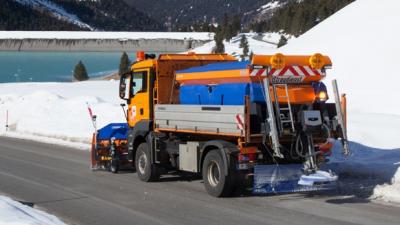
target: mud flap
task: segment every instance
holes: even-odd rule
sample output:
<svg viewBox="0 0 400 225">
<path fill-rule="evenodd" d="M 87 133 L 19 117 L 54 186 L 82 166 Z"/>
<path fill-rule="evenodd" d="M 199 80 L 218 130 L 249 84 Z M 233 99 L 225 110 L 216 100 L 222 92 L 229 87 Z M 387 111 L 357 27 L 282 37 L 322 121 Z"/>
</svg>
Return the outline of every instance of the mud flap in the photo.
<svg viewBox="0 0 400 225">
<path fill-rule="evenodd" d="M 92 138 L 91 151 L 90 149 L 91 163 L 91 170 L 97 170 L 98 168 L 97 162 L 98 162 L 96 150 L 96 144 L 97 146 L 96 139 L 96 134 L 93 134 Z"/>
<path fill-rule="evenodd" d="M 331 190 L 336 188 L 336 182 L 337 178 L 328 180 L 326 179 L 321 179 L 316 182 L 310 182 L 310 179 L 311 179 L 310 176 L 305 176 L 302 171 L 303 165 L 301 164 L 287 164 L 285 165 L 258 165 L 254 167 L 254 173 L 253 194 L 259 195 L 264 194 L 273 194 L 288 193 L 307 192 L 314 191 Z M 309 181 L 309 182 L 302 182 L 306 180 Z"/>
</svg>

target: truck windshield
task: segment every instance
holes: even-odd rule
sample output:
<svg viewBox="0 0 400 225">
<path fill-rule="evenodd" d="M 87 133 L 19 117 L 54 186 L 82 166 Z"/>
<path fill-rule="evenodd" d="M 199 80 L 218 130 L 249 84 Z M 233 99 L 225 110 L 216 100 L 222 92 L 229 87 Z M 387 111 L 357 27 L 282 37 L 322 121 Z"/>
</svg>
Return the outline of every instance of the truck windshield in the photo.
<svg viewBox="0 0 400 225">
<path fill-rule="evenodd" d="M 132 86 L 132 94 L 135 95 L 139 92 L 141 92 L 145 91 L 146 87 L 145 82 L 146 84 L 146 76 L 147 72 L 146 71 L 143 71 L 139 72 L 134 72 L 132 77 L 133 77 L 132 83 L 131 88 Z"/>
</svg>

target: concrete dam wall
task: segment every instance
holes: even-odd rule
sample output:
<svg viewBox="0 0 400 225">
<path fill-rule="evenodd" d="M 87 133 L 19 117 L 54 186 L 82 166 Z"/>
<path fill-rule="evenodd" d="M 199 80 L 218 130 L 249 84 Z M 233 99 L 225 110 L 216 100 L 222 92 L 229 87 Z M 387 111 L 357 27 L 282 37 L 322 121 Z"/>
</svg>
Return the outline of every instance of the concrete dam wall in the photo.
<svg viewBox="0 0 400 225">
<path fill-rule="evenodd" d="M 179 39 L 170 39 L 166 38 L 150 39 L 79 39 L 53 39 L 31 38 L 25 38 L 23 39 L 0 39 L 0 51 L 133 51 L 162 52 L 181 52 L 190 50 L 190 49 L 198 47 L 212 40 Z"/>
</svg>

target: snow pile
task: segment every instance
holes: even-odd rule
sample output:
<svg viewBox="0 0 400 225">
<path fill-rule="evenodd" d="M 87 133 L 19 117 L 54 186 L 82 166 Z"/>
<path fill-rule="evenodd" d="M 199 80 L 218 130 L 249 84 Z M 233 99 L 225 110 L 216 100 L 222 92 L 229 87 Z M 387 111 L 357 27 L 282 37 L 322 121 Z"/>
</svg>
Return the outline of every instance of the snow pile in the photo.
<svg viewBox="0 0 400 225">
<path fill-rule="evenodd" d="M 66 225 L 56 217 L 47 213 L 38 210 L 22 204 L 18 202 L 14 201 L 8 197 L 0 196 L 0 224 L 5 225 L 15 225 L 19 224 L 30 225 Z"/>
<path fill-rule="evenodd" d="M 88 81 L 90 82 L 70 83 L 32 83 L 10 84 L 0 84 L 0 134 L 16 137 L 28 138 L 52 143 L 65 144 L 86 149 L 91 141 L 91 135 L 94 130 L 88 112 L 87 103 L 90 105 L 94 113 L 98 115 L 98 126 L 99 128 L 112 122 L 124 122 L 124 115 L 120 106 L 121 101 L 118 97 L 118 81 Z M 5 133 L 6 118 L 7 110 L 9 115 L 9 132 Z"/>
<path fill-rule="evenodd" d="M 400 203 L 400 148 L 398 149 L 385 150 L 366 146 L 358 143 L 350 142 L 351 154 L 348 158 L 341 154 L 342 149 L 341 145 L 338 141 L 333 149 L 333 154 L 330 158 L 330 162 L 326 166 L 340 175 L 340 181 L 343 182 L 343 190 L 350 190 L 350 193 L 344 193 L 349 194 L 362 195 L 365 190 L 369 193 L 365 196 L 389 202 L 396 202 Z"/>
<path fill-rule="evenodd" d="M 22 4 L 32 6 L 36 8 L 39 8 L 43 10 L 48 11 L 54 16 L 59 19 L 67 21 L 76 25 L 83 28 L 87 28 L 90 30 L 96 30 L 88 24 L 81 21 L 76 15 L 69 13 L 62 7 L 54 3 L 47 0 L 15 0 L 18 2 Z"/>
<path fill-rule="evenodd" d="M 391 182 L 387 183 L 377 186 L 374 190 L 374 196 L 379 199 L 382 199 L 389 202 L 400 202 L 400 168 L 397 168 L 397 170 L 394 176 L 390 181 Z M 399 165 L 400 161 L 396 164 Z"/>
</svg>

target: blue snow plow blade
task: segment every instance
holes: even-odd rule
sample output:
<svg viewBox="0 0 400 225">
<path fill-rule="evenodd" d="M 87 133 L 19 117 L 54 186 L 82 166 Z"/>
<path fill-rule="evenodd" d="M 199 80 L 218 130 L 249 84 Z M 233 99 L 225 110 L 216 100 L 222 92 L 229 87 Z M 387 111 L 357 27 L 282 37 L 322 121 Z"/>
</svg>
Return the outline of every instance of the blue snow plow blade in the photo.
<svg viewBox="0 0 400 225">
<path fill-rule="evenodd" d="M 108 140 L 112 138 L 113 136 L 115 139 L 122 140 L 126 140 L 127 138 L 127 132 L 129 128 L 127 123 L 111 123 L 102 128 L 98 130 L 97 139 L 102 140 Z"/>
<path fill-rule="evenodd" d="M 301 179 L 303 174 L 302 171 L 302 164 L 288 164 L 286 165 L 257 165 L 254 169 L 254 173 L 253 194 L 259 195 L 262 194 L 272 194 L 305 192 L 327 190 L 331 190 L 336 188 L 336 182 L 330 182 L 316 183 L 312 185 L 300 185 L 299 182 Z"/>
</svg>

